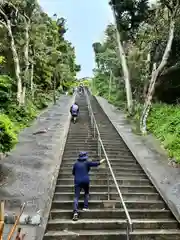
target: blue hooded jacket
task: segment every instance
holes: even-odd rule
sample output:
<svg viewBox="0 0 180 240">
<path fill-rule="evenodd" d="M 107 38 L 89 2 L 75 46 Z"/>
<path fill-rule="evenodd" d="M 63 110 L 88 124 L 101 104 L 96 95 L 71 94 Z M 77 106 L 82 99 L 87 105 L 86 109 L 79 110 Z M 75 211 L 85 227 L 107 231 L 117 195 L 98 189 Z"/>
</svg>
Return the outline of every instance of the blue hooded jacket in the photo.
<svg viewBox="0 0 180 240">
<path fill-rule="evenodd" d="M 91 167 L 96 167 L 100 165 L 100 161 L 92 161 L 94 162 L 87 161 L 88 157 L 86 152 L 81 152 L 79 155 L 79 157 L 75 164 L 74 163 L 72 173 L 74 176 L 74 184 L 77 185 L 81 183 L 88 183 L 90 182 L 89 173 Z"/>
</svg>

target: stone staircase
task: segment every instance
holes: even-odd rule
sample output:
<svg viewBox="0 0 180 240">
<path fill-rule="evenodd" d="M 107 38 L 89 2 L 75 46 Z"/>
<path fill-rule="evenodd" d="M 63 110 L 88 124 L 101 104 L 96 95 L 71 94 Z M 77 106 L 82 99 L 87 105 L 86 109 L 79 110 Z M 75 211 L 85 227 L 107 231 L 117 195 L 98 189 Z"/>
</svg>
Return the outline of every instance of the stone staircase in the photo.
<svg viewBox="0 0 180 240">
<path fill-rule="evenodd" d="M 71 123 L 63 157 L 62 163 L 52 203 L 49 219 L 44 237 L 44 240 L 70 240 L 74 239 L 87 240 L 103 240 L 114 239 L 123 240 L 127 239 L 126 230 L 126 220 L 125 213 L 120 203 L 119 197 L 115 186 L 111 176 L 109 179 L 110 187 L 110 199 L 108 202 L 108 191 L 107 170 L 103 167 L 92 169 L 91 174 L 90 200 L 89 203 L 90 211 L 86 212 L 80 211 L 79 221 L 75 222 L 72 221 L 72 213 L 74 193 L 73 184 L 72 167 L 78 155 L 79 151 L 87 151 L 92 159 L 97 160 L 97 144 L 92 135 L 92 130 L 90 125 L 87 104 L 84 96 L 77 97 L 77 101 L 80 107 L 80 116 L 78 121 L 75 125 Z M 133 240 L 176 240 L 180 239 L 179 225 L 155 189 L 114 128 L 94 98 L 92 98 L 92 105 L 99 128 L 103 142 L 122 193 L 131 218 L 133 222 L 133 232 L 129 238 Z M 80 202 L 83 203 L 83 194 Z M 82 203 L 79 207 L 82 208 Z"/>
</svg>

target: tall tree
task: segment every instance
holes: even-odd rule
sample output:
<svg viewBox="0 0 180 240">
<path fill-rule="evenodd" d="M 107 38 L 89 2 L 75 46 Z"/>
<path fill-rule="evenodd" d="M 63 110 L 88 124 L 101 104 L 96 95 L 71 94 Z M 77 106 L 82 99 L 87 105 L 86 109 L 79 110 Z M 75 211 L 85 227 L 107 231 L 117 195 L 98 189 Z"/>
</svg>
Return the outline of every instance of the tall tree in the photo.
<svg viewBox="0 0 180 240">
<path fill-rule="evenodd" d="M 5 0 L 0 6 L 1 27 L 0 40 L 1 47 L 0 50 L 0 54 L 5 57 L 5 63 L 0 66 L 1 73 L 9 75 L 12 79 L 16 79 L 17 95 L 16 99 L 21 106 L 25 103 L 25 91 L 27 99 L 30 95 L 34 101 L 44 93 L 51 93 L 54 88 L 54 75 L 57 75 L 56 89 L 65 82 L 70 82 L 66 85 L 71 85 L 76 79 L 76 73 L 80 70 L 80 66 L 76 65 L 75 53 L 74 48 L 64 37 L 66 30 L 65 26 L 66 22 L 64 18 L 58 18 L 57 21 L 52 20 L 47 14 L 43 12 L 36 0 Z M 5 44 L 8 40 L 10 44 Z"/>
<path fill-rule="evenodd" d="M 122 68 L 124 77 L 126 92 L 128 110 L 131 115 L 132 113 L 133 107 L 132 92 L 130 80 L 130 76 L 125 52 L 124 46 L 124 41 L 128 42 L 131 38 L 131 41 L 135 36 L 135 32 L 139 27 L 142 22 L 147 18 L 148 10 L 148 1 L 146 0 L 135 0 L 137 1 L 131 0 L 128 1 L 124 0 L 111 0 L 110 2 L 115 20 L 117 38 L 117 42 L 119 51 L 119 56 L 121 60 Z"/>
<path fill-rule="evenodd" d="M 160 75 L 167 63 L 170 55 L 172 45 L 174 37 L 175 27 L 176 21 L 178 16 L 180 12 L 180 2 L 179 0 L 165 1 L 167 0 L 162 0 L 160 1 L 160 5 L 159 7 L 166 11 L 167 11 L 167 15 L 169 19 L 169 30 L 167 43 L 161 60 L 158 66 L 155 66 L 158 64 L 154 63 L 154 66 L 151 77 L 147 94 L 145 101 L 144 108 L 141 116 L 140 123 L 140 128 L 142 133 L 145 134 L 147 130 L 146 123 L 148 115 L 150 110 L 155 89 L 155 85 L 159 75 Z"/>
<path fill-rule="evenodd" d="M 0 6 L 0 23 L 7 31 L 9 37 L 12 54 L 14 63 L 16 79 L 17 79 L 17 100 L 19 104 L 21 104 L 22 88 L 22 83 L 20 66 L 19 59 L 12 30 L 12 25 L 16 25 L 19 17 L 19 12 L 15 5 L 8 1 L 3 1 L 3 2 Z"/>
</svg>

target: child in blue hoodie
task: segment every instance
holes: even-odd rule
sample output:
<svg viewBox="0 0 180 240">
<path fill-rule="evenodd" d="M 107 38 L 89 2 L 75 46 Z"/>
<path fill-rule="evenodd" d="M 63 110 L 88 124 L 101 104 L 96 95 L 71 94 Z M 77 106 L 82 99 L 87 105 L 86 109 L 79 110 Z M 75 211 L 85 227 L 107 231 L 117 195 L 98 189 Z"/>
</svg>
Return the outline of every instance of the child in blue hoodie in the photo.
<svg viewBox="0 0 180 240">
<path fill-rule="evenodd" d="M 90 178 L 89 177 L 89 172 L 91 167 L 96 167 L 98 166 L 106 160 L 104 159 L 103 159 L 100 161 L 87 161 L 88 157 L 87 152 L 81 152 L 79 155 L 79 157 L 75 164 L 73 165 L 73 169 L 72 173 L 74 176 L 74 185 L 75 191 L 74 208 L 74 212 L 73 219 L 74 221 L 78 220 L 78 202 L 81 190 L 83 189 L 85 194 L 84 197 L 84 206 L 83 210 L 86 211 L 88 210 L 89 189 Z"/>
</svg>

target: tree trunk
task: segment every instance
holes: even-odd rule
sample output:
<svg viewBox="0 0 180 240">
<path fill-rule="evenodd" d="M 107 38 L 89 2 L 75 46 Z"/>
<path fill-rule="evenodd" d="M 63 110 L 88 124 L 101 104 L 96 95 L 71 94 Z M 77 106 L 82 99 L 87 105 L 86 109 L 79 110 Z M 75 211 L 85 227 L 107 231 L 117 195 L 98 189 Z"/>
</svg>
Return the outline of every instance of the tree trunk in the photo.
<svg viewBox="0 0 180 240">
<path fill-rule="evenodd" d="M 169 35 L 168 40 L 163 56 L 160 64 L 152 73 L 147 95 L 144 106 L 140 121 L 140 129 L 142 133 L 142 134 L 146 134 L 147 130 L 147 126 L 146 125 L 149 112 L 151 107 L 153 95 L 155 90 L 155 85 L 158 77 L 163 70 L 165 66 L 167 63 L 170 53 L 174 36 L 175 24 L 175 20 L 173 19 L 175 18 L 171 19 L 169 30 Z"/>
<path fill-rule="evenodd" d="M 54 73 L 53 84 L 53 94 L 54 104 L 56 104 L 56 77 Z"/>
<path fill-rule="evenodd" d="M 109 101 L 111 96 L 111 92 L 112 78 L 112 71 L 110 69 L 110 73 L 109 84 L 109 88 L 108 99 Z"/>
<path fill-rule="evenodd" d="M 8 32 L 10 39 L 10 45 L 13 57 L 14 65 L 15 69 L 15 73 L 17 82 L 17 100 L 20 105 L 22 104 L 21 102 L 22 86 L 21 72 L 20 69 L 19 59 L 16 48 L 14 38 L 12 33 L 11 24 L 10 20 L 7 20 L 7 26 Z"/>
<path fill-rule="evenodd" d="M 34 85 L 33 81 L 34 73 L 34 65 L 32 62 L 31 66 L 30 77 L 30 82 L 31 96 L 33 100 L 34 98 Z"/>
<path fill-rule="evenodd" d="M 132 90 L 131 87 L 130 80 L 130 76 L 128 67 L 125 53 L 124 49 L 122 45 L 121 38 L 121 36 L 118 29 L 116 19 L 115 13 L 113 7 L 112 10 L 114 16 L 116 29 L 116 35 L 118 47 L 119 53 L 119 55 L 121 62 L 124 78 L 126 91 L 127 105 L 129 114 L 131 115 L 133 110 Z"/>
<path fill-rule="evenodd" d="M 25 69 L 24 74 L 24 78 L 25 84 L 28 84 L 29 86 L 29 64 L 30 66 L 29 61 L 29 32 L 30 24 L 30 20 L 29 20 L 25 22 L 26 26 L 25 24 L 25 40 L 24 53 Z"/>
<path fill-rule="evenodd" d="M 147 54 L 146 67 L 146 79 L 143 90 L 143 99 L 145 102 L 147 94 L 149 86 L 149 81 L 148 81 L 150 74 L 150 70 L 149 72 L 151 61 L 151 54 L 149 53 Z"/>
<path fill-rule="evenodd" d="M 25 105 L 26 89 L 26 86 L 23 86 L 21 96 L 21 104 L 24 105 Z"/>
</svg>

